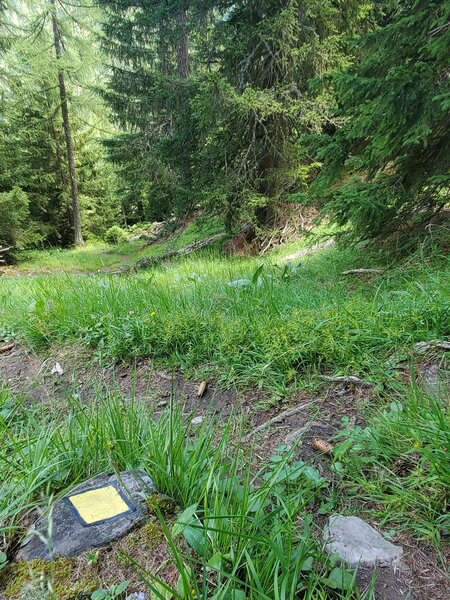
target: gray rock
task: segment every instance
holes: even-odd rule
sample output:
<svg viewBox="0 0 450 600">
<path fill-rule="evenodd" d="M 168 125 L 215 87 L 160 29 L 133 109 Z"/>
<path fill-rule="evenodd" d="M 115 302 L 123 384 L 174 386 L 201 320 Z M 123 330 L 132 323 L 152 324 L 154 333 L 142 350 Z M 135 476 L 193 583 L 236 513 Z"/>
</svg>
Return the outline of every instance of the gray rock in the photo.
<svg viewBox="0 0 450 600">
<path fill-rule="evenodd" d="M 191 424 L 194 425 L 200 425 L 203 423 L 204 419 L 204 417 L 202 416 L 197 416 L 191 420 Z"/>
<path fill-rule="evenodd" d="M 245 278 L 232 281 L 226 284 L 228 286 L 234 288 L 245 288 L 254 285 L 258 288 L 262 287 L 266 279 L 266 283 L 273 277 L 266 275 L 265 280 L 260 275 L 254 284 L 250 279 Z"/>
<path fill-rule="evenodd" d="M 331 554 L 338 554 L 342 561 L 353 567 L 360 565 L 365 567 L 382 566 L 389 566 L 399 561 L 403 553 L 403 549 L 386 540 L 381 534 L 360 518 L 352 516 L 346 517 L 339 515 L 331 516 L 323 534 L 327 552 Z"/>
<path fill-rule="evenodd" d="M 445 368 L 437 364 L 431 364 L 419 369 L 419 377 L 424 387 L 425 391 L 436 398 L 445 398 L 446 391 L 450 386 L 450 372 Z"/>
<path fill-rule="evenodd" d="M 227 283 L 228 286 L 233 288 L 237 288 L 249 286 L 252 284 L 251 280 L 249 279 L 243 278 L 245 279 L 238 279 Z"/>
<path fill-rule="evenodd" d="M 418 342 L 414 344 L 414 352 L 422 354 L 428 352 L 429 350 L 436 349 L 444 351 L 450 351 L 450 341 L 442 340 L 431 340 L 428 342 Z"/>
<path fill-rule="evenodd" d="M 157 491 L 152 481 L 144 471 L 126 471 L 116 475 L 103 475 L 95 477 L 79 485 L 55 504 L 51 513 L 38 520 L 22 543 L 16 558 L 20 560 L 29 561 L 35 559 L 51 560 L 56 557 L 66 557 L 77 556 L 87 550 L 102 547 L 122 537 L 132 529 L 145 522 L 147 513 L 146 498 Z M 81 493 L 107 487 L 113 494 L 120 493 L 122 510 L 115 516 L 98 521 L 86 522 L 78 512 L 69 498 Z"/>
</svg>

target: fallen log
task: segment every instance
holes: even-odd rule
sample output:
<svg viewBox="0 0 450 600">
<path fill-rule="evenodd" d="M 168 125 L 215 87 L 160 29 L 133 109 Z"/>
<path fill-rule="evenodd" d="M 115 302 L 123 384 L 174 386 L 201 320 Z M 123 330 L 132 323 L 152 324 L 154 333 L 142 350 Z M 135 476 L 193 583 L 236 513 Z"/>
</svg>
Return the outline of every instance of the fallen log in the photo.
<svg viewBox="0 0 450 600">
<path fill-rule="evenodd" d="M 445 351 L 450 351 L 450 342 L 443 340 L 431 340 L 428 342 L 418 342 L 414 344 L 414 351 L 418 353 L 424 353 L 432 349 L 437 349 Z"/>
<path fill-rule="evenodd" d="M 338 383 L 358 385 L 365 387 L 370 387 L 374 384 L 355 376 L 332 376 L 322 375 L 322 378 L 329 382 Z"/>
<path fill-rule="evenodd" d="M 146 257 L 130 265 L 126 265 L 115 270 L 111 271 L 102 272 L 102 274 L 120 274 L 155 265 L 168 259 L 181 257 L 214 243 L 224 238 L 226 234 L 220 233 L 191 244 L 181 249 L 167 252 L 159 256 Z"/>
<path fill-rule="evenodd" d="M 310 254 L 312 254 L 324 249 L 332 248 L 336 245 L 335 239 L 332 238 L 322 243 L 318 243 L 306 248 L 304 248 L 292 254 L 286 256 L 281 259 L 283 262 L 287 262 L 292 261 Z"/>
<path fill-rule="evenodd" d="M 9 351 L 14 348 L 15 344 L 13 343 L 7 343 L 1 346 L 0 347 L 0 354 L 5 353 Z"/>
<path fill-rule="evenodd" d="M 346 275 L 357 274 L 355 275 L 364 274 L 382 274 L 386 271 L 383 269 L 359 268 L 361 269 L 353 269 L 342 272 L 341 275 Z"/>
</svg>

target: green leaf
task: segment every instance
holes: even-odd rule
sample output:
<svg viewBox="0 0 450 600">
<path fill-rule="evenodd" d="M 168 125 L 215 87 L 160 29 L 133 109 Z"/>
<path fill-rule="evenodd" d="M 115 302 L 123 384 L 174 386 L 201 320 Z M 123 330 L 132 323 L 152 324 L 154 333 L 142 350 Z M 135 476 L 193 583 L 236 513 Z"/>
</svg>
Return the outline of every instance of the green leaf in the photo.
<svg viewBox="0 0 450 600">
<path fill-rule="evenodd" d="M 332 502 L 326 502 L 321 505 L 318 510 L 318 514 L 323 515 L 328 514 L 333 511 L 334 505 L 334 503 Z"/>
<path fill-rule="evenodd" d="M 197 504 L 193 504 L 180 513 L 172 529 L 172 536 L 176 537 L 180 536 L 187 525 L 191 524 L 192 521 L 198 506 Z"/>
<path fill-rule="evenodd" d="M 130 585 L 130 581 L 124 581 L 117 586 L 116 590 L 116 594 L 119 595 L 123 593 L 128 587 Z"/>
<path fill-rule="evenodd" d="M 233 589 L 230 593 L 230 600 L 246 600 L 246 595 L 244 591 L 237 589 Z"/>
<path fill-rule="evenodd" d="M 207 565 L 212 569 L 216 571 L 220 571 L 222 567 L 222 564 L 223 556 L 221 552 L 217 552 L 208 560 Z"/>
<path fill-rule="evenodd" d="M 262 272 L 264 268 L 264 264 L 261 264 L 255 271 L 252 277 L 252 284 L 255 285 L 258 283 L 259 277 Z"/>
<path fill-rule="evenodd" d="M 206 555 L 207 547 L 207 542 L 206 533 L 204 529 L 200 529 L 196 527 L 191 526 L 187 526 L 183 531 L 182 535 L 190 547 L 196 551 L 199 555 L 204 556 Z"/>
<path fill-rule="evenodd" d="M 354 579 L 353 573 L 350 571 L 341 567 L 335 567 L 330 573 L 328 577 L 323 581 L 327 586 L 333 589 L 348 591 L 353 587 Z"/>
<path fill-rule="evenodd" d="M 184 577 L 181 573 L 177 582 L 177 591 L 179 595 L 183 598 L 187 598 L 192 597 L 191 590 L 191 584 L 192 572 L 189 566 L 185 565 Z"/>
<path fill-rule="evenodd" d="M 95 591 L 94 591 L 91 596 L 91 600 L 103 600 L 108 597 L 108 593 L 104 590 L 103 589 L 99 589 Z"/>
<path fill-rule="evenodd" d="M 152 593 L 151 597 L 152 599 L 156 598 L 159 600 L 163 598 L 166 600 L 171 600 L 173 597 L 173 593 L 165 588 L 161 583 L 157 582 L 156 581 L 153 585 L 153 586 L 155 590 L 159 595 L 155 594 L 157 593 Z"/>
</svg>

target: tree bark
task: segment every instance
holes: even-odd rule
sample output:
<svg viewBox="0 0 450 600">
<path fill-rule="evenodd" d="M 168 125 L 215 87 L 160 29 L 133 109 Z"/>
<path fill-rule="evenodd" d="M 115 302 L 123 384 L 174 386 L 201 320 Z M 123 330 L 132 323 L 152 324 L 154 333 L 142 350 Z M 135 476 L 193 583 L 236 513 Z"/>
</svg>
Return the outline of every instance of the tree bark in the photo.
<svg viewBox="0 0 450 600">
<path fill-rule="evenodd" d="M 189 78 L 190 73 L 189 52 L 189 41 L 187 25 L 187 14 L 186 9 L 181 9 L 176 18 L 177 26 L 179 27 L 177 49 L 177 64 L 179 77 L 183 79 Z"/>
<path fill-rule="evenodd" d="M 74 156 L 73 143 L 70 122 L 65 82 L 64 71 L 60 63 L 62 55 L 62 50 L 61 37 L 56 12 L 55 0 L 50 0 L 52 8 L 52 21 L 55 51 L 58 65 L 58 80 L 61 104 L 61 109 L 66 146 L 67 159 L 69 168 L 70 187 L 72 203 L 74 238 L 75 247 L 84 245 L 81 226 L 81 219 L 80 204 Z"/>
</svg>

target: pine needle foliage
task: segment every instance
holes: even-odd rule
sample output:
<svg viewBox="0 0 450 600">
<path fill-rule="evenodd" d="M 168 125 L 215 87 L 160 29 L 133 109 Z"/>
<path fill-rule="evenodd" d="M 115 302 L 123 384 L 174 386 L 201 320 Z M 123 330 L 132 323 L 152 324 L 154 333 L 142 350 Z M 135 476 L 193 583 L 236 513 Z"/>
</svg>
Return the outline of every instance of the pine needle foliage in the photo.
<svg viewBox="0 0 450 600">
<path fill-rule="evenodd" d="M 407 236 L 412 230 L 422 228 L 448 204 L 450 176 L 450 89 L 448 49 L 450 45 L 450 2 L 443 0 L 415 0 L 406 2 L 387 2 L 378 29 L 362 37 L 356 49 L 354 66 L 335 76 L 339 103 L 336 115 L 346 122 L 338 132 L 313 138 L 317 156 L 325 166 L 315 186 L 316 197 L 320 198 L 327 213 L 341 225 L 352 224 L 352 235 L 358 239 L 387 238 L 398 231 Z"/>
</svg>

